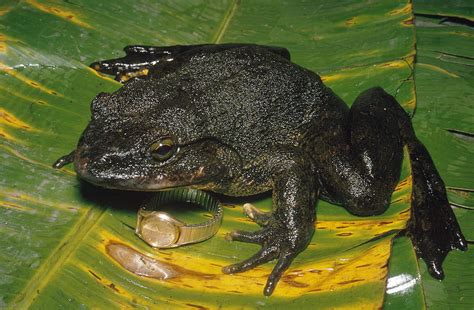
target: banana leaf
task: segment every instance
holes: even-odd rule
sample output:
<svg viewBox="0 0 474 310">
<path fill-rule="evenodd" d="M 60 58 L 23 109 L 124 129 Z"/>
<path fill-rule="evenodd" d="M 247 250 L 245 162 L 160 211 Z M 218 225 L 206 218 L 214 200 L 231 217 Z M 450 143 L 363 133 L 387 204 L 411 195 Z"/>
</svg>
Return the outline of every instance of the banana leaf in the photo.
<svg viewBox="0 0 474 310">
<path fill-rule="evenodd" d="M 149 194 L 100 189 L 80 181 L 70 167 L 54 171 L 50 165 L 60 156 L 72 150 L 90 117 L 89 104 L 98 92 L 113 92 L 122 85 L 86 67 L 94 61 L 122 56 L 122 47 L 133 44 L 150 45 L 244 42 L 284 46 L 290 50 L 293 61 L 319 73 L 327 85 L 350 104 L 361 91 L 378 84 L 395 96 L 406 110 L 413 114 L 417 132 L 430 150 L 450 190 L 450 201 L 459 206 L 455 211 L 468 238 L 472 240 L 472 195 L 469 189 L 474 187 L 467 171 L 472 171 L 472 115 L 469 97 L 473 77 L 469 67 L 469 48 L 465 38 L 472 37 L 472 30 L 463 26 L 425 27 L 415 33 L 412 3 L 401 1 L 340 1 L 336 3 L 297 1 L 167 1 L 51 1 L 27 0 L 22 2 L 4 1 L 0 7 L 0 148 L 2 163 L 0 173 L 0 308 L 201 308 L 283 308 L 288 306 L 306 308 L 374 308 L 473 306 L 472 277 L 467 277 L 465 267 L 472 261 L 472 252 L 450 254 L 445 264 L 447 279 L 441 283 L 429 278 L 422 262 L 418 262 L 409 238 L 397 237 L 408 221 L 411 189 L 410 166 L 405 158 L 399 185 L 385 214 L 368 218 L 351 216 L 345 209 L 318 201 L 316 232 L 307 250 L 298 256 L 270 298 L 263 297 L 262 288 L 274 264 L 269 263 L 242 274 L 223 275 L 221 267 L 247 258 L 257 250 L 257 246 L 225 241 L 225 234 L 235 229 L 256 230 L 256 225 L 242 215 L 242 204 L 249 201 L 265 211 L 271 208 L 270 196 L 238 200 L 224 197 L 225 207 L 224 223 L 216 236 L 206 242 L 169 250 L 152 250 L 134 234 L 137 208 Z M 120 255 L 130 255 L 145 263 L 139 266 L 151 270 L 159 267 L 174 271 L 168 280 L 152 273 L 145 277 L 125 269 Z M 440 23 L 421 9 L 421 25 Z M 179 215 L 190 221 L 200 221 L 203 214 L 187 212 Z M 454 44 L 466 53 L 455 58 L 450 47 Z M 439 60 L 439 55 L 454 57 L 456 61 Z M 449 86 L 440 94 L 440 84 Z M 451 32 L 460 33 L 454 41 Z M 447 104 L 439 109 L 439 101 Z"/>
</svg>

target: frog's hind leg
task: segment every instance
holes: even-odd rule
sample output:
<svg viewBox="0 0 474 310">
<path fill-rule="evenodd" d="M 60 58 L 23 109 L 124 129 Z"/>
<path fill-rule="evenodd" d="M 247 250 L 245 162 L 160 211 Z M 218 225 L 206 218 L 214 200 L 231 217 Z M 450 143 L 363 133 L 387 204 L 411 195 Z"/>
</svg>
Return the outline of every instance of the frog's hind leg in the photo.
<svg viewBox="0 0 474 310">
<path fill-rule="evenodd" d="M 306 141 L 310 141 L 315 146 L 309 146 L 309 150 L 314 156 L 314 160 L 318 166 L 318 173 L 321 185 L 321 197 L 325 200 L 342 205 L 351 213 L 360 216 L 369 216 L 383 213 L 389 206 L 392 192 L 398 184 L 403 156 L 403 143 L 396 116 L 392 115 L 392 104 L 371 96 L 363 96 L 370 92 L 366 92 L 357 98 L 349 111 L 344 112 L 345 104 L 339 99 L 333 103 L 340 106 L 334 111 L 328 111 L 311 131 L 311 137 L 307 137 Z M 325 147 L 317 147 L 321 145 Z"/>
<path fill-rule="evenodd" d="M 359 162 L 353 160 L 354 170 L 361 171 L 360 176 L 365 175 L 370 191 L 361 190 L 362 195 L 358 195 L 357 190 L 360 184 L 352 183 L 357 185 L 351 193 L 343 193 L 343 203 L 353 213 L 363 215 L 366 209 L 371 215 L 385 208 L 393 188 L 398 180 L 402 156 L 402 145 L 407 145 L 409 153 L 413 180 L 412 205 L 412 214 L 408 227 L 408 232 L 419 256 L 424 259 L 432 276 L 439 279 L 443 278 L 442 262 L 448 253 L 454 249 L 467 250 L 467 244 L 448 201 L 444 184 L 427 150 L 415 135 L 410 118 L 393 97 L 380 88 L 373 88 L 362 93 L 356 100 L 352 107 L 349 115 L 351 150 L 354 156 L 359 157 Z M 367 200 L 364 207 L 360 197 Z"/>
<path fill-rule="evenodd" d="M 252 44 L 200 44 L 198 45 L 183 45 L 167 46 L 163 47 L 138 45 L 128 46 L 123 49 L 127 56 L 118 58 L 100 61 L 92 63 L 90 67 L 104 74 L 114 75 L 116 80 L 123 83 L 132 78 L 145 78 L 149 76 L 150 70 L 160 64 L 173 61 L 178 56 L 190 52 L 196 52 L 200 50 L 205 50 L 210 53 L 217 52 L 229 49 L 256 45 Z M 287 49 L 279 47 L 267 46 L 258 46 L 261 48 L 266 49 L 289 60 L 290 55 Z"/>
</svg>

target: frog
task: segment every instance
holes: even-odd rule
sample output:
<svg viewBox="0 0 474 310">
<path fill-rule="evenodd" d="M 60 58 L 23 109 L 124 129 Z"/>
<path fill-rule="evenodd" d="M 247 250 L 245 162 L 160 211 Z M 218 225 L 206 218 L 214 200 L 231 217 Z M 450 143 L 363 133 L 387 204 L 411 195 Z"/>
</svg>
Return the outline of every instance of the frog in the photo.
<svg viewBox="0 0 474 310">
<path fill-rule="evenodd" d="M 232 196 L 242 197 L 271 192 L 272 211 L 264 212 L 247 205 L 243 211 L 261 228 L 256 231 L 232 231 L 227 237 L 232 241 L 256 244 L 261 247 L 253 256 L 222 268 L 224 274 L 240 273 L 272 261 L 276 262 L 262 291 L 268 297 L 273 293 L 279 280 L 295 259 L 310 243 L 314 233 L 317 201 L 323 200 L 344 208 L 353 215 L 367 217 L 384 213 L 390 205 L 391 196 L 400 178 L 404 148 L 408 150 L 413 182 L 410 219 L 406 229 L 418 254 L 426 263 L 430 274 L 438 280 L 444 277 L 442 263 L 449 252 L 456 249 L 467 251 L 467 243 L 448 201 L 445 186 L 425 146 L 416 136 L 410 117 L 393 96 L 377 85 L 362 92 L 349 107 L 332 89 L 325 85 L 318 74 L 291 61 L 290 53 L 286 48 L 266 45 L 230 43 L 164 46 L 135 45 L 124 48 L 125 57 L 94 62 L 91 67 L 101 73 L 112 75 L 124 85 L 115 92 L 98 94 L 91 102 L 91 118 L 73 151 L 57 160 L 52 167 L 60 168 L 71 162 L 80 178 L 97 186 L 114 189 L 138 191 L 157 191 L 186 187 Z"/>
</svg>

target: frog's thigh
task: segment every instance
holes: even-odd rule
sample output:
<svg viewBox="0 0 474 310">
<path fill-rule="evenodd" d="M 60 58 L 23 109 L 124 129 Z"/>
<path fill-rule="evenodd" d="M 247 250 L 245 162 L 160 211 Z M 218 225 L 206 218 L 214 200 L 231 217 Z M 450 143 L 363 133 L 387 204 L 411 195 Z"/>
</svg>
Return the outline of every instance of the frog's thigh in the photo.
<svg viewBox="0 0 474 310">
<path fill-rule="evenodd" d="M 333 166 L 327 169 L 334 169 L 339 173 L 332 173 L 335 192 L 339 201 L 352 213 L 363 216 L 378 214 L 384 212 L 389 205 L 391 195 L 399 179 L 403 154 L 403 145 L 396 114 L 398 102 L 389 99 L 381 94 L 379 87 L 364 92 L 356 99 L 350 110 L 348 124 L 345 130 L 350 135 L 350 144 L 339 148 L 337 154 L 332 162 Z"/>
</svg>

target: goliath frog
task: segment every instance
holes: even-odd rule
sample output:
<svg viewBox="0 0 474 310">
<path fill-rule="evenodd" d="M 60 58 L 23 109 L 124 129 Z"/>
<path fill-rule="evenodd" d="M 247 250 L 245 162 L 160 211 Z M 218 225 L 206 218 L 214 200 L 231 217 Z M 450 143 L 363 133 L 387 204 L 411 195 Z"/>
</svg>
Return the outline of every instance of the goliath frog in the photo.
<svg viewBox="0 0 474 310">
<path fill-rule="evenodd" d="M 126 57 L 93 63 L 92 68 L 114 76 L 125 85 L 115 93 L 100 93 L 91 104 L 92 118 L 72 153 L 59 159 L 54 165 L 57 169 L 72 161 L 79 176 L 85 180 L 103 187 L 128 190 L 151 191 L 180 187 L 191 187 L 234 196 L 252 195 L 272 190 L 274 210 L 270 213 L 259 212 L 253 208 L 246 208 L 248 215 L 263 228 L 256 232 L 236 231 L 229 234 L 232 240 L 260 244 L 262 249 L 248 259 L 223 268 L 224 273 L 242 272 L 275 259 L 276 263 L 264 289 L 264 295 L 271 295 L 280 278 L 296 256 L 306 248 L 314 231 L 315 203 L 320 198 L 342 206 L 354 215 L 369 216 L 383 213 L 388 207 L 391 195 L 399 179 L 404 145 L 408 148 L 413 176 L 412 214 L 408 230 L 418 254 L 427 262 L 429 272 L 436 278 L 443 278 L 442 263 L 448 252 L 456 248 L 466 250 L 467 244 L 448 202 L 444 185 L 426 149 L 416 137 L 409 117 L 393 97 L 377 86 L 360 94 L 350 108 L 330 89 L 324 85 L 318 75 L 291 62 L 289 52 L 283 48 L 245 44 L 225 44 L 163 47 L 133 46 L 125 48 Z"/>
</svg>

